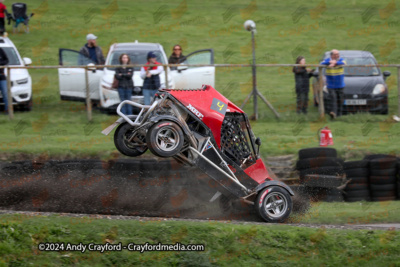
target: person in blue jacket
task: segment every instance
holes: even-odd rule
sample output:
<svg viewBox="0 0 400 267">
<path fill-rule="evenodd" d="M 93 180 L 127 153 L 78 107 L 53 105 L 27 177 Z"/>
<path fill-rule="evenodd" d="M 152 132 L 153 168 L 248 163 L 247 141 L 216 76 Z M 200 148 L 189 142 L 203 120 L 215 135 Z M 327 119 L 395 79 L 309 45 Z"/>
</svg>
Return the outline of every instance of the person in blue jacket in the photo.
<svg viewBox="0 0 400 267">
<path fill-rule="evenodd" d="M 326 84 L 328 91 L 331 104 L 327 107 L 329 114 L 333 119 L 337 117 L 342 115 L 342 108 L 344 100 L 343 97 L 343 90 L 345 86 L 344 79 L 344 66 L 346 63 L 342 57 L 341 59 L 339 50 L 333 49 L 330 54 L 330 58 L 326 58 L 325 60 L 321 62 L 321 65 L 327 65 L 325 74 L 326 78 Z"/>
</svg>

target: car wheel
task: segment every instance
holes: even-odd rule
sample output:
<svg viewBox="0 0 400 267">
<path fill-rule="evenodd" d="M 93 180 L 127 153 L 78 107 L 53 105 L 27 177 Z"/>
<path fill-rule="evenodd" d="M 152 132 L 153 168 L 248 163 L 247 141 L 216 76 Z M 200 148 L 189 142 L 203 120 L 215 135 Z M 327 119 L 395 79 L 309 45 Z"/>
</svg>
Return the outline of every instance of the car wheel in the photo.
<svg viewBox="0 0 400 267">
<path fill-rule="evenodd" d="M 383 184 L 377 185 L 371 184 L 370 187 L 373 194 L 376 192 L 383 191 L 395 191 L 396 189 L 396 184 L 394 183 L 392 184 Z"/>
<path fill-rule="evenodd" d="M 311 168 L 303 170 L 300 171 L 300 178 L 304 178 L 306 175 L 315 174 L 324 175 L 328 175 L 333 176 L 340 175 L 344 174 L 344 169 L 343 171 L 342 167 L 320 167 L 316 168 Z"/>
<path fill-rule="evenodd" d="M 352 191 L 365 190 L 369 190 L 368 184 L 348 184 L 345 189 L 347 191 Z"/>
<path fill-rule="evenodd" d="M 348 169 L 361 168 L 367 168 L 369 163 L 369 161 L 367 160 L 361 160 L 357 161 L 348 161 L 344 162 L 344 169 Z"/>
<path fill-rule="evenodd" d="M 337 157 L 337 153 L 336 149 L 332 148 L 326 148 L 318 147 L 316 148 L 308 148 L 299 150 L 299 160 L 310 159 L 308 158 L 334 157 L 336 158 Z"/>
<path fill-rule="evenodd" d="M 360 197 L 364 197 L 365 198 L 370 196 L 370 192 L 367 188 L 367 190 L 359 190 L 349 191 L 345 191 L 345 194 L 346 198 Z"/>
<path fill-rule="evenodd" d="M 129 139 L 134 129 L 134 127 L 130 125 L 130 124 L 126 122 L 120 125 L 119 125 L 114 134 L 114 143 L 119 152 L 127 156 L 134 157 L 140 156 L 141 155 L 147 151 L 147 147 L 146 145 L 140 146 L 135 142 L 129 142 Z M 137 137 L 141 142 L 146 143 L 146 140 L 144 134 L 139 133 L 138 132 Z"/>
<path fill-rule="evenodd" d="M 146 136 L 147 144 L 151 152 L 156 155 L 160 157 L 172 157 L 179 153 L 183 146 L 184 142 L 184 137 L 183 132 L 179 125 L 174 122 L 170 121 L 161 121 L 154 124 L 148 131 Z"/>
<path fill-rule="evenodd" d="M 278 186 L 273 186 L 263 189 L 258 195 L 255 204 L 256 211 L 265 221 L 270 222 L 284 222 L 289 216 L 292 210 L 293 206 L 292 200 L 290 195 L 287 190 Z"/>
<path fill-rule="evenodd" d="M 395 176 L 397 171 L 397 169 L 395 168 L 390 168 L 388 169 L 371 169 L 370 171 L 370 175 L 373 176 Z"/>
<path fill-rule="evenodd" d="M 369 175 L 369 169 L 367 168 L 355 168 L 353 169 L 345 169 L 346 176 L 349 178 L 356 177 L 368 177 Z"/>
<path fill-rule="evenodd" d="M 341 167 L 343 164 L 343 160 L 339 158 L 333 157 L 325 157 L 323 158 L 313 158 L 305 159 L 297 161 L 296 165 L 296 169 L 299 170 L 307 169 L 311 168 L 320 167 Z"/>
<path fill-rule="evenodd" d="M 348 184 L 367 184 L 369 183 L 368 176 L 362 177 L 351 177 L 347 176 L 347 179 L 352 181 Z"/>
<path fill-rule="evenodd" d="M 386 158 L 374 159 L 370 161 L 370 170 L 374 169 L 379 170 L 387 169 L 396 168 L 397 162 L 397 158 L 393 158 Z"/>
<path fill-rule="evenodd" d="M 370 184 L 376 184 L 380 185 L 385 184 L 392 184 L 396 183 L 396 176 L 370 176 L 369 179 Z"/>
<path fill-rule="evenodd" d="M 392 158 L 396 159 L 396 156 L 387 154 L 373 154 L 369 155 L 366 155 L 364 158 L 364 160 L 369 160 L 367 161 L 378 159 L 394 159 Z"/>
</svg>

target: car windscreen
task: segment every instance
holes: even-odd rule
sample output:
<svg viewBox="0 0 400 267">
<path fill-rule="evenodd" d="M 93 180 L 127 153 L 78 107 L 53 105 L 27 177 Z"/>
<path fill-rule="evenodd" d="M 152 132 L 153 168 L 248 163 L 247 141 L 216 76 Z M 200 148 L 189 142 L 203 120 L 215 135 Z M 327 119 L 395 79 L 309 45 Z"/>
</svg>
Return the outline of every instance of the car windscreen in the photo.
<svg viewBox="0 0 400 267">
<path fill-rule="evenodd" d="M 119 58 L 121 54 L 128 54 L 131 60 L 131 64 L 146 64 L 147 62 L 147 54 L 151 51 L 145 50 L 115 50 L 107 59 L 107 65 L 120 65 Z M 162 64 L 166 64 L 166 63 L 162 54 L 161 51 L 156 51 L 152 50 L 152 52 L 154 52 L 157 57 L 157 62 L 158 62 Z M 134 67 L 135 71 L 140 71 L 140 67 Z M 115 70 L 115 68 L 108 68 L 111 70 Z"/>
<path fill-rule="evenodd" d="M 1 47 L 7 56 L 9 61 L 8 65 L 21 65 L 21 63 L 18 56 L 17 51 L 12 47 Z"/>
<path fill-rule="evenodd" d="M 371 66 L 372 67 L 346 67 L 344 68 L 344 72 L 345 76 L 376 76 L 380 75 L 379 67 L 375 67 Z M 343 59 L 346 61 L 346 65 L 375 65 L 377 64 L 373 58 L 371 57 L 348 57 Z"/>
</svg>

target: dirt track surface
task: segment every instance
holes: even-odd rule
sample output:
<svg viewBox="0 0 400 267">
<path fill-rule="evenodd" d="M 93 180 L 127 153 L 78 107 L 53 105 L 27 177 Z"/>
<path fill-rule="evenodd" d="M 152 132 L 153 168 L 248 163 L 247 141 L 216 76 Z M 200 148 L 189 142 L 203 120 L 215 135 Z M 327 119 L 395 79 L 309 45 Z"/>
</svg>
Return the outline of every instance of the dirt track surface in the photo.
<svg viewBox="0 0 400 267">
<path fill-rule="evenodd" d="M 65 216 L 77 218 L 103 219 L 116 220 L 134 220 L 144 222 L 178 221 L 196 222 L 203 223 L 216 223 L 214 222 L 225 223 L 247 225 L 261 225 L 267 227 L 277 225 L 263 222 L 253 222 L 233 220 L 212 220 L 196 219 L 176 218 L 154 217 L 129 216 L 117 215 L 86 214 L 59 213 L 45 212 L 16 211 L 6 210 L 0 210 L 0 214 L 19 214 L 27 218 L 39 216 Z M 341 225 L 313 224 L 279 224 L 283 225 L 295 227 L 320 228 L 330 229 L 349 230 L 393 230 L 400 231 L 400 224 L 379 224 Z"/>
<path fill-rule="evenodd" d="M 170 217 L 201 219 L 243 220 L 250 221 L 261 221 L 250 206 L 240 207 L 234 211 L 228 210 L 225 213 L 221 212 L 219 200 L 212 203 L 208 202 L 217 191 L 216 186 L 208 177 L 196 169 L 184 167 L 174 161 L 166 160 L 159 161 L 152 159 L 119 159 L 111 161 L 89 160 L 70 160 L 58 161 L 54 160 L 42 162 L 24 161 L 9 163 L 0 163 L 0 209 L 11 210 L 46 212 L 100 214 L 133 216 Z"/>
<path fill-rule="evenodd" d="M 224 221 L 234 223 L 259 223 L 267 226 L 255 213 L 254 208 L 248 205 L 237 205 L 228 209 L 217 200 L 212 203 L 208 202 L 217 191 L 216 186 L 206 175 L 194 168 L 184 167 L 174 161 L 165 160 L 159 161 L 152 159 L 120 159 L 112 161 L 88 160 L 73 160 L 36 162 L 32 161 L 22 161 L 10 163 L 0 162 L 0 213 L 25 212 L 32 214 L 50 214 L 54 213 L 71 216 L 86 216 L 119 219 L 154 220 Z M 313 227 L 321 227 L 343 229 L 388 229 L 393 227 L 398 229 L 400 225 L 325 225 L 287 224 L 292 226 Z M 302 200 L 297 194 L 294 198 L 294 211 L 307 210 L 307 202 Z"/>
</svg>

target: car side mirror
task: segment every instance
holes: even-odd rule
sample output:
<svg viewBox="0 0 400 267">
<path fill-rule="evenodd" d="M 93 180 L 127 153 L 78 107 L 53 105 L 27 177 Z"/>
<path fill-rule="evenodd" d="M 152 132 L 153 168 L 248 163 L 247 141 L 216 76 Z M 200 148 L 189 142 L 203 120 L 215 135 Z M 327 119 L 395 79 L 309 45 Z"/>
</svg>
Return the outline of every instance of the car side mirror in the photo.
<svg viewBox="0 0 400 267">
<path fill-rule="evenodd" d="M 383 74 L 384 77 L 389 77 L 391 74 L 391 72 L 389 71 L 384 71 Z"/>
<path fill-rule="evenodd" d="M 24 57 L 23 60 L 25 65 L 31 65 L 32 64 L 32 60 L 30 58 Z"/>
<path fill-rule="evenodd" d="M 87 66 L 89 67 L 87 69 L 92 71 L 94 74 L 96 71 L 96 69 L 95 64 L 91 63 L 90 62 Z"/>
<path fill-rule="evenodd" d="M 187 70 L 188 68 L 188 66 L 178 66 L 177 69 L 179 73 L 184 70 Z"/>
</svg>

